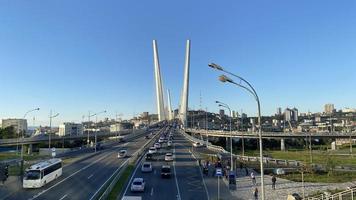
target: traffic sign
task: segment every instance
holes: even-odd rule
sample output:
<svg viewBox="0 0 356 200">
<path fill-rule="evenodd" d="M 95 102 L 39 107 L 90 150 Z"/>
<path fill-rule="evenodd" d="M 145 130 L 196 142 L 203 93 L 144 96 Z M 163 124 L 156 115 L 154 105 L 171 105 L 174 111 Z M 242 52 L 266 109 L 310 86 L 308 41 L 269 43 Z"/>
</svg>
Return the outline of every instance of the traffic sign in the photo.
<svg viewBox="0 0 356 200">
<path fill-rule="evenodd" d="M 53 146 L 52 151 L 52 157 L 54 158 L 56 155 L 56 150 Z"/>
<path fill-rule="evenodd" d="M 216 172 L 215 175 L 218 176 L 222 176 L 223 175 L 222 170 L 221 168 L 216 168 Z"/>
</svg>

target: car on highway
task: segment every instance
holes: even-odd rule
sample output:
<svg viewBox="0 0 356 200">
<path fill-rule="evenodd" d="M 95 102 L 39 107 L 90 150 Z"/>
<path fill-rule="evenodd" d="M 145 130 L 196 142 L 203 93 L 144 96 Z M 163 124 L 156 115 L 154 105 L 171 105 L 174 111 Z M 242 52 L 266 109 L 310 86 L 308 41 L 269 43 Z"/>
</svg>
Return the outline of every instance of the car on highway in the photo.
<svg viewBox="0 0 356 200">
<path fill-rule="evenodd" d="M 148 160 L 153 160 L 153 154 L 148 152 L 146 155 L 145 159 Z"/>
<path fill-rule="evenodd" d="M 127 150 L 120 150 L 118 153 L 118 158 L 125 158 L 127 155 Z"/>
<path fill-rule="evenodd" d="M 131 185 L 131 192 L 144 192 L 145 186 L 145 180 L 144 182 L 143 178 L 134 178 L 134 179 Z"/>
<path fill-rule="evenodd" d="M 199 147 L 204 146 L 202 144 L 198 142 L 194 142 L 193 145 L 195 147 Z"/>
<path fill-rule="evenodd" d="M 148 153 L 152 154 L 157 153 L 157 151 L 156 147 L 150 147 Z"/>
<path fill-rule="evenodd" d="M 170 178 L 171 176 L 171 167 L 168 165 L 163 165 L 161 168 L 161 177 L 164 178 Z"/>
<path fill-rule="evenodd" d="M 155 143 L 154 146 L 156 149 L 160 149 L 161 148 L 161 144 L 159 143 Z"/>
<path fill-rule="evenodd" d="M 167 147 L 171 147 L 172 145 L 172 141 L 168 141 L 167 143 Z"/>
<path fill-rule="evenodd" d="M 147 172 L 152 172 L 153 168 L 152 169 L 152 164 L 149 162 L 144 162 L 141 167 L 141 172 L 144 172 L 142 173 Z"/>
<path fill-rule="evenodd" d="M 166 153 L 165 156 L 165 161 L 173 161 L 173 154 L 171 153 Z"/>
</svg>

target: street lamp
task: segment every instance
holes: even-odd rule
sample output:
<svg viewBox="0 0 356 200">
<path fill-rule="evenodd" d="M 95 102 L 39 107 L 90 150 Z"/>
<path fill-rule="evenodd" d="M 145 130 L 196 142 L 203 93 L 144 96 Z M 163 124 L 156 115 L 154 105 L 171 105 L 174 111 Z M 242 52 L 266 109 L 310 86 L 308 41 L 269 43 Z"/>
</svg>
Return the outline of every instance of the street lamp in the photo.
<svg viewBox="0 0 356 200">
<path fill-rule="evenodd" d="M 22 140 L 21 147 L 21 165 L 20 170 L 21 168 L 20 176 L 21 174 L 21 179 L 22 181 L 23 169 L 23 153 L 24 145 L 23 147 L 23 142 Z M 26 119 L 27 114 L 34 111 L 38 111 L 41 109 L 39 108 L 34 108 L 36 109 L 32 109 L 28 111 L 24 114 L 23 119 Z M 22 138 L 24 138 L 23 131 L 22 132 Z M 18 129 L 19 131 L 19 127 L 18 125 Z"/>
<path fill-rule="evenodd" d="M 217 106 L 222 107 L 224 107 L 228 109 L 230 114 L 230 156 L 231 160 L 230 161 L 230 167 L 231 165 L 230 171 L 233 171 L 233 163 L 232 148 L 232 113 L 230 107 L 226 104 L 222 102 L 218 101 L 215 101 L 215 103 L 220 104 Z"/>
<path fill-rule="evenodd" d="M 49 115 L 50 120 L 50 124 L 49 137 L 49 151 L 51 147 L 51 135 L 52 131 L 51 127 L 52 123 L 52 119 L 58 116 L 60 114 L 58 113 L 57 113 L 53 115 L 52 114 L 52 110 L 50 110 L 50 117 Z"/>
<path fill-rule="evenodd" d="M 99 114 L 105 113 L 108 111 L 105 110 L 100 112 L 99 112 L 92 115 L 89 115 L 89 118 L 93 116 L 96 116 L 96 121 L 95 126 L 97 130 L 97 117 Z M 95 153 L 97 150 L 97 131 L 96 129 L 95 132 Z M 88 142 L 89 140 L 89 131 L 88 133 Z"/>
<path fill-rule="evenodd" d="M 28 111 L 24 114 L 23 119 L 26 119 L 27 114 L 31 112 L 40 110 L 40 108 L 34 108 L 36 109 L 32 109 Z M 21 145 L 21 160 L 23 157 L 23 142 Z M 20 132 L 19 134 L 20 130 L 18 125 L 17 127 L 18 139 L 20 136 Z M 18 146 L 19 146 L 17 142 L 17 155 L 18 153 Z M 23 134 L 23 133 L 21 130 L 22 134 L 22 138 L 24 137 Z"/>
<path fill-rule="evenodd" d="M 260 103 L 259 98 L 255 90 L 249 82 L 243 78 L 228 71 L 224 70 L 221 66 L 214 63 L 209 63 L 208 66 L 214 69 L 224 72 L 237 78 L 240 80 L 240 84 L 235 82 L 230 78 L 225 75 L 223 75 L 219 76 L 219 80 L 224 83 L 227 82 L 233 84 L 246 90 L 253 96 L 257 103 L 258 114 L 259 132 L 259 139 L 260 159 L 261 179 L 261 196 L 262 200 L 266 199 L 265 198 L 264 189 L 264 173 L 263 162 L 262 135 L 261 118 Z M 245 83 L 247 86 L 242 85 L 241 82 Z"/>
</svg>

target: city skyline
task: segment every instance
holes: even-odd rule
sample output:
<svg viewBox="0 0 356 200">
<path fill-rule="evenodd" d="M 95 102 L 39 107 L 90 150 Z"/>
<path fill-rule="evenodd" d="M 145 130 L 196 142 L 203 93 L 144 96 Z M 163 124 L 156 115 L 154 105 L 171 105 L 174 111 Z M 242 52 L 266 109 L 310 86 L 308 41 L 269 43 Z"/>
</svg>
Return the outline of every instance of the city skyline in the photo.
<svg viewBox="0 0 356 200">
<path fill-rule="evenodd" d="M 191 8 L 187 10 L 184 3 L 171 6 L 166 2 L 142 3 L 138 5 L 128 2 L 110 2 L 101 4 L 78 2 L 64 1 L 59 4 L 54 2 L 10 3 L 0 3 L 0 16 L 2 20 L 3 28 L 0 32 L 0 68 L 3 75 L 0 81 L 2 96 L 0 100 L 0 118 L 22 118 L 25 112 L 39 106 L 41 110 L 28 116 L 29 126 L 32 126 L 32 117 L 36 116 L 36 124 L 48 124 L 50 108 L 60 113 L 59 117 L 53 120 L 54 125 L 66 121 L 79 122 L 88 111 L 97 112 L 108 109 L 108 114 L 99 117 L 115 118 L 116 113 L 122 113 L 124 118 L 129 118 L 144 111 L 156 113 L 152 48 L 152 39 L 158 39 L 160 46 L 161 69 L 164 77 L 165 88 L 171 91 L 173 109 L 177 109 L 180 98 L 184 65 L 185 39 L 192 39 L 189 105 L 190 110 L 208 107 L 208 111 L 219 112 L 214 102 L 219 99 L 230 105 L 233 110 L 242 111 L 250 116 L 256 115 L 256 106 L 251 97 L 245 92 L 218 82 L 217 78 L 220 74 L 208 68 L 208 63 L 213 62 L 220 64 L 230 71 L 241 75 L 252 83 L 261 98 L 262 115 L 273 115 L 278 107 L 296 107 L 301 112 L 322 112 L 324 104 L 333 103 L 336 109 L 347 107 L 355 108 L 356 94 L 352 92 L 356 83 L 356 63 L 354 59 L 356 52 L 356 26 L 355 2 L 347 1 L 336 4 L 331 1 L 301 1 L 297 3 L 276 1 L 277 5 L 263 2 L 259 3 L 234 2 L 229 6 L 211 2 L 201 5 L 197 3 L 189 3 Z"/>
</svg>

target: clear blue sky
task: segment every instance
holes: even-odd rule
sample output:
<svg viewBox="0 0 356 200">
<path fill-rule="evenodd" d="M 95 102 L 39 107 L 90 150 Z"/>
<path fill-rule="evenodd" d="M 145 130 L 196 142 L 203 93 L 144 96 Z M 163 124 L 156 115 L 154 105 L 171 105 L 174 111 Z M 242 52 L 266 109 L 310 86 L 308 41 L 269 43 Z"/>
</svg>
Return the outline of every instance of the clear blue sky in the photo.
<svg viewBox="0 0 356 200">
<path fill-rule="evenodd" d="M 297 107 L 302 112 L 310 111 L 314 112 L 321 111 L 324 103 L 334 103 L 338 109 L 345 107 L 356 107 L 356 2 L 352 0 L 336 1 L 332 0 L 266 1 L 147 1 L 74 1 L 70 0 L 52 1 L 0 1 L 0 92 L 0 118 L 15 117 L 22 117 L 27 110 L 39 106 L 42 110 L 27 117 L 31 119 L 35 115 L 37 120 L 36 125 L 48 123 L 49 110 L 53 109 L 60 113 L 54 124 L 64 121 L 78 121 L 90 110 L 94 112 L 108 109 L 108 116 L 113 118 L 116 112 L 124 114 L 124 119 L 143 111 L 156 112 L 153 71 L 152 39 L 157 39 L 164 86 L 172 90 L 173 106 L 177 108 L 182 86 L 185 43 L 186 38 L 192 40 L 189 107 L 196 109 L 200 108 L 199 93 L 202 97 L 202 108 L 208 107 L 208 111 L 218 111 L 214 101 L 218 100 L 226 102 L 235 110 L 242 110 L 250 115 L 256 115 L 256 107 L 248 93 L 231 85 L 225 85 L 217 81 L 218 72 L 212 70 L 207 67 L 208 62 L 216 62 L 233 72 L 240 74 L 254 85 L 260 96 L 263 114 L 274 114 L 277 107 Z"/>
</svg>

